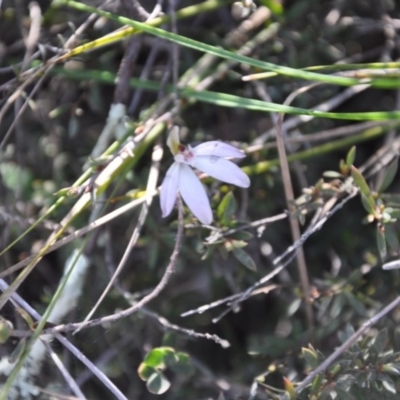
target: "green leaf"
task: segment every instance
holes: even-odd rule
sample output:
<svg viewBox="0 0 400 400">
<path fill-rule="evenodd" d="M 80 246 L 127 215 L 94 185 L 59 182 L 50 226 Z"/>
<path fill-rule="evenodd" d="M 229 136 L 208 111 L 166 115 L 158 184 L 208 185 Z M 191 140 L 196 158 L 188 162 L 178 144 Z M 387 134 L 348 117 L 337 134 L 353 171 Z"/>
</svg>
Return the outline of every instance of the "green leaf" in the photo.
<svg viewBox="0 0 400 400">
<path fill-rule="evenodd" d="M 302 348 L 302 354 L 308 365 L 313 369 L 315 369 L 319 364 L 318 357 L 317 353 L 313 350 L 308 348 Z"/>
<path fill-rule="evenodd" d="M 349 168 L 343 159 L 341 159 L 339 163 L 339 169 L 341 173 L 345 176 L 347 176 L 349 172 Z"/>
<path fill-rule="evenodd" d="M 338 336 L 341 343 L 343 343 L 347 340 L 354 335 L 355 332 L 353 326 L 349 323 L 348 322 L 345 326 L 345 329 L 341 331 L 339 331 Z M 357 342 L 354 345 L 355 348 L 359 349 L 359 346 Z"/>
<path fill-rule="evenodd" d="M 386 346 L 388 339 L 388 334 L 387 329 L 382 329 L 374 339 L 373 341 L 373 345 L 377 353 L 379 354 L 383 352 Z"/>
<path fill-rule="evenodd" d="M 377 244 L 380 255 L 380 256 L 382 259 L 386 257 L 387 252 L 386 241 L 385 235 L 384 226 L 377 224 Z"/>
<path fill-rule="evenodd" d="M 393 218 L 400 218 L 400 209 L 396 208 L 392 208 L 391 213 L 390 211 L 390 216 Z"/>
<path fill-rule="evenodd" d="M 321 374 L 318 374 L 313 381 L 311 386 L 311 390 L 310 394 L 312 395 L 316 395 L 320 391 L 323 379 Z"/>
<path fill-rule="evenodd" d="M 166 366 L 171 367 L 175 365 L 179 362 L 179 358 L 176 352 L 174 351 L 166 351 L 164 354 L 164 361 L 166 365 Z"/>
<path fill-rule="evenodd" d="M 232 192 L 228 192 L 224 197 L 220 203 L 217 209 L 217 215 L 220 222 L 222 226 L 229 226 L 236 210 L 236 202 Z"/>
<path fill-rule="evenodd" d="M 356 167 L 352 166 L 351 168 L 352 172 L 352 176 L 355 184 L 360 190 L 364 207 L 369 214 L 375 215 L 375 201 L 373 197 L 370 189 L 365 179 L 361 173 Z"/>
<path fill-rule="evenodd" d="M 182 375 L 187 376 L 191 375 L 194 371 L 194 369 L 190 362 L 189 354 L 181 352 L 176 353 L 176 354 L 179 360 L 177 364 L 172 367 L 172 370 L 178 374 Z"/>
<path fill-rule="evenodd" d="M 171 385 L 170 383 L 163 373 L 159 371 L 155 371 L 149 378 L 146 385 L 149 392 L 160 395 L 164 393 L 169 389 Z"/>
<path fill-rule="evenodd" d="M 284 377 L 283 376 L 284 386 L 286 391 L 289 395 L 289 399 L 291 400 L 295 400 L 296 399 L 296 395 L 294 387 L 292 383 L 288 378 Z"/>
<path fill-rule="evenodd" d="M 361 192 L 361 200 L 364 208 L 369 214 L 370 215 L 374 215 L 375 210 L 373 209 L 375 208 L 371 207 L 371 203 L 367 197 L 363 194 Z M 369 221 L 367 222 L 373 222 L 371 221 L 367 220 Z"/>
<path fill-rule="evenodd" d="M 235 240 L 227 239 L 224 243 L 224 245 L 225 249 L 229 252 L 234 250 L 234 249 L 246 247 L 248 244 L 247 242 L 240 240 Z"/>
<path fill-rule="evenodd" d="M 179 353 L 176 353 L 178 358 L 178 362 L 181 364 L 183 364 L 187 365 L 190 361 L 189 355 L 187 353 L 181 352 L 177 352 Z"/>
<path fill-rule="evenodd" d="M 378 191 L 379 193 L 385 191 L 390 185 L 393 181 L 396 175 L 398 168 L 398 158 L 396 158 L 390 165 L 387 170 L 385 175 L 380 185 L 379 186 Z"/>
<path fill-rule="evenodd" d="M 241 262 L 244 266 L 252 271 L 256 271 L 257 269 L 256 265 L 254 261 L 250 255 L 241 248 L 234 248 L 232 252 L 239 262 Z"/>
<path fill-rule="evenodd" d="M 140 378 L 144 381 L 147 381 L 154 372 L 155 374 L 156 370 L 154 368 L 149 366 L 142 362 L 139 366 L 138 370 L 138 374 Z"/>
<path fill-rule="evenodd" d="M 155 348 L 149 352 L 146 356 L 143 362 L 145 364 L 150 367 L 157 368 L 163 366 L 164 362 L 164 351 L 160 348 Z"/>
<path fill-rule="evenodd" d="M 388 374 L 393 374 L 398 376 L 400 375 L 400 371 L 399 368 L 395 368 L 397 367 L 393 364 L 383 364 L 381 368 L 383 372 L 390 373 Z"/>
<path fill-rule="evenodd" d="M 362 302 L 355 297 L 352 293 L 348 292 L 344 292 L 344 294 L 348 302 L 351 306 L 359 315 L 363 317 L 367 317 L 368 315 L 367 309 L 366 308 Z"/>
<path fill-rule="evenodd" d="M 356 147 L 354 146 L 352 146 L 347 155 L 346 160 L 347 167 L 350 168 L 353 166 L 356 154 Z"/>
<path fill-rule="evenodd" d="M 180 96 L 184 98 L 197 100 L 224 107 L 241 108 L 255 111 L 268 112 L 282 112 L 287 114 L 302 115 L 307 115 L 322 118 L 327 118 L 358 121 L 397 120 L 368 129 L 360 134 L 350 136 L 340 140 L 313 148 L 288 157 L 288 160 L 304 157 L 302 154 L 321 154 L 321 149 L 331 149 L 347 147 L 351 144 L 379 136 L 391 128 L 399 127 L 400 111 L 389 111 L 345 113 L 334 113 L 281 105 L 263 101 L 224 93 L 208 91 L 197 91 L 193 89 L 185 88 L 178 91 Z M 52 72 L 57 74 L 66 76 L 70 79 L 79 80 L 93 80 L 111 84 L 115 83 L 116 75 L 110 72 L 94 70 L 68 71 L 63 68 L 53 67 Z M 159 91 L 161 86 L 158 82 L 141 80 L 132 78 L 129 86 L 143 88 L 148 90 Z M 173 92 L 174 88 L 168 85 L 164 88 L 168 92 Z M 343 164 L 347 167 L 343 160 Z"/>
<path fill-rule="evenodd" d="M 386 380 L 382 380 L 382 385 L 384 389 L 394 394 L 396 394 L 397 393 L 396 388 L 393 382 L 389 382 Z"/>
<path fill-rule="evenodd" d="M 1 317 L 0 318 L 0 345 L 6 343 L 9 338 L 10 337 L 13 330 L 13 326 L 10 321 L 7 320 Z"/>
</svg>

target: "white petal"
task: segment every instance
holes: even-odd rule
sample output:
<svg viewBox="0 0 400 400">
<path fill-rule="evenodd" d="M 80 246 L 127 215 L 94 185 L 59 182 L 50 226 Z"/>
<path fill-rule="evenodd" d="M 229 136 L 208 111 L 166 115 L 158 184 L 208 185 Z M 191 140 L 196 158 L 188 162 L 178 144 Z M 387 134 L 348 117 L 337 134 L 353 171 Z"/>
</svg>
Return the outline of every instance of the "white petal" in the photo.
<svg viewBox="0 0 400 400">
<path fill-rule="evenodd" d="M 209 175 L 214 178 L 227 183 L 246 188 L 250 186 L 250 180 L 248 176 L 235 164 L 225 159 L 211 156 L 195 156 L 190 162 L 189 164 L 201 171 Z"/>
<path fill-rule="evenodd" d="M 179 181 L 179 190 L 183 199 L 189 208 L 199 221 L 205 224 L 211 224 L 213 217 L 208 197 L 202 184 L 192 169 L 186 164 L 180 164 Z"/>
<path fill-rule="evenodd" d="M 210 141 L 201 144 L 192 149 L 195 156 L 197 155 L 202 156 L 214 156 L 226 158 L 226 157 L 237 158 L 242 158 L 246 156 L 244 152 L 235 147 L 220 141 Z"/>
<path fill-rule="evenodd" d="M 179 179 L 179 175 L 180 171 L 178 163 L 173 163 L 167 172 L 162 184 L 160 192 L 160 204 L 162 212 L 162 217 L 168 216 L 171 212 L 174 206 L 176 200 L 178 189 Z"/>
</svg>

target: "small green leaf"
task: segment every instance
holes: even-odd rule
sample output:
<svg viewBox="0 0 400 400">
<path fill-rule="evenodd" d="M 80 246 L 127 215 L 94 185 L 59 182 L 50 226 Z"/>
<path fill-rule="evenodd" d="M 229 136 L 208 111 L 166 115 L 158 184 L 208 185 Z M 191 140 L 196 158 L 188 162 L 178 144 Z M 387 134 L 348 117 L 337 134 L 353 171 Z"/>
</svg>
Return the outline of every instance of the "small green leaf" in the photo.
<svg viewBox="0 0 400 400">
<path fill-rule="evenodd" d="M 241 262 L 244 266 L 252 271 L 256 271 L 257 269 L 256 265 L 254 261 L 250 255 L 241 248 L 234 248 L 232 252 L 239 262 Z"/>
<path fill-rule="evenodd" d="M 390 215 L 392 218 L 400 218 L 400 209 L 396 208 L 392 208 L 392 212 L 391 210 Z"/>
<path fill-rule="evenodd" d="M 318 356 L 316 352 L 311 349 L 307 348 L 302 348 L 302 354 L 308 365 L 313 369 L 314 369 L 319 365 Z"/>
<path fill-rule="evenodd" d="M 397 392 L 395 386 L 393 382 L 389 382 L 385 380 L 382 381 L 382 386 L 388 391 L 394 394 L 398 393 Z"/>
<path fill-rule="evenodd" d="M 214 246 L 206 246 L 206 250 L 204 254 L 202 255 L 201 260 L 205 260 L 210 258 L 214 252 L 216 247 Z"/>
<path fill-rule="evenodd" d="M 356 167 L 352 166 L 351 169 L 351 174 L 353 178 L 355 185 L 359 188 L 361 193 L 361 197 L 364 207 L 369 214 L 375 215 L 375 201 L 373 197 L 370 189 L 365 179 L 361 173 Z"/>
<path fill-rule="evenodd" d="M 372 216 L 372 220 L 370 221 L 369 220 L 367 221 L 372 222 L 374 219 L 374 215 L 375 211 L 374 207 L 371 206 L 371 203 L 366 196 L 362 193 L 361 194 L 361 199 L 364 209 Z"/>
<path fill-rule="evenodd" d="M 13 326 L 11 322 L 1 317 L 0 318 L 0 344 L 2 344 L 6 343 L 10 336 L 13 330 Z"/>
<path fill-rule="evenodd" d="M 348 176 L 349 171 L 349 167 L 347 165 L 344 160 L 340 160 L 339 167 L 340 172 L 345 176 Z"/>
<path fill-rule="evenodd" d="M 378 224 L 377 227 L 377 243 L 379 252 L 382 259 L 386 257 L 387 251 L 385 233 L 384 228 L 382 225 Z"/>
<path fill-rule="evenodd" d="M 391 214 L 386 212 L 387 211 L 383 211 L 382 214 L 381 221 L 382 219 L 383 224 L 385 224 L 389 223 L 393 221 Z"/>
<path fill-rule="evenodd" d="M 344 330 L 338 332 L 338 336 L 340 341 L 343 343 L 348 339 L 353 336 L 355 332 L 353 326 L 349 323 L 348 322 L 345 326 Z M 359 348 L 357 341 L 354 345 L 358 350 Z"/>
<path fill-rule="evenodd" d="M 396 158 L 389 166 L 383 179 L 380 185 L 379 186 L 378 191 L 379 193 L 385 191 L 390 185 L 393 181 L 396 175 L 398 168 L 398 158 Z"/>
<path fill-rule="evenodd" d="M 145 364 L 148 366 L 155 368 L 161 367 L 164 363 L 164 351 L 160 348 L 154 348 L 147 354 L 143 362 Z"/>
<path fill-rule="evenodd" d="M 217 209 L 217 215 L 220 222 L 222 226 L 228 226 L 231 222 L 235 212 L 236 208 L 236 202 L 232 192 L 228 192 L 224 197 L 220 203 Z"/>
<path fill-rule="evenodd" d="M 344 292 L 344 296 L 345 296 L 348 302 L 351 306 L 359 315 L 363 317 L 367 317 L 368 315 L 367 309 L 366 308 L 362 302 L 355 297 L 352 293 L 348 292 Z"/>
<path fill-rule="evenodd" d="M 179 362 L 179 358 L 176 352 L 174 351 L 166 351 L 164 355 L 164 361 L 166 365 L 166 366 L 171 367 L 175 365 Z"/>
<path fill-rule="evenodd" d="M 154 368 L 149 366 L 142 362 L 139 366 L 138 370 L 138 374 L 140 378 L 144 381 L 147 381 L 154 372 L 155 374 L 156 370 Z"/>
<path fill-rule="evenodd" d="M 313 395 L 317 395 L 319 392 L 321 388 L 323 378 L 322 380 L 322 374 L 318 374 L 313 381 L 311 386 L 311 390 L 310 394 Z"/>
<path fill-rule="evenodd" d="M 351 168 L 353 166 L 356 154 L 356 148 L 357 147 L 353 146 L 352 147 L 349 151 L 346 158 L 346 163 L 349 168 Z"/>
<path fill-rule="evenodd" d="M 388 339 L 388 334 L 387 329 L 382 329 L 374 339 L 373 341 L 373 345 L 377 353 L 379 354 L 383 352 L 386 346 Z"/>
<path fill-rule="evenodd" d="M 382 371 L 387 373 L 397 375 L 397 376 L 400 375 L 400 370 L 394 366 L 394 365 L 390 363 L 391 364 L 385 364 L 381 366 Z"/>
<path fill-rule="evenodd" d="M 331 366 L 329 373 L 332 375 L 330 376 L 335 376 L 340 372 L 342 368 L 340 364 L 336 364 L 332 367 Z"/>
<path fill-rule="evenodd" d="M 242 248 L 246 246 L 247 246 L 247 242 L 240 240 L 232 240 L 228 239 L 224 242 L 224 246 L 225 248 L 228 252 L 232 251 L 237 248 Z"/>
<path fill-rule="evenodd" d="M 178 374 L 181 375 L 187 376 L 191 375 L 194 371 L 194 369 L 190 362 L 189 354 L 181 352 L 176 353 L 176 354 L 179 360 L 177 364 L 172 367 L 172 370 Z"/>
<path fill-rule="evenodd" d="M 159 371 L 155 371 L 149 378 L 146 385 L 149 392 L 159 395 L 164 393 L 169 389 L 171 384 L 170 383 L 163 373 Z"/>
<path fill-rule="evenodd" d="M 289 395 L 289 399 L 291 400 L 295 400 L 296 399 L 296 395 L 294 387 L 292 383 L 288 378 L 284 377 L 283 376 L 284 386 L 286 391 Z"/>
<path fill-rule="evenodd" d="M 187 353 L 181 352 L 177 352 L 179 353 L 176 353 L 178 358 L 178 362 L 181 364 L 188 364 L 190 361 L 189 355 Z"/>
</svg>

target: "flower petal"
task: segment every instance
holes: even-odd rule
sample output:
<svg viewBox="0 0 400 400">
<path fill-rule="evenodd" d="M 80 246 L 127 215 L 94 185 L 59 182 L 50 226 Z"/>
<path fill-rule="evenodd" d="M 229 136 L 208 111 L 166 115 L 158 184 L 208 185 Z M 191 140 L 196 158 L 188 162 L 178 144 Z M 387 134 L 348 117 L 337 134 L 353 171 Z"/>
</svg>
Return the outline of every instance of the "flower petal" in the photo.
<svg viewBox="0 0 400 400">
<path fill-rule="evenodd" d="M 162 212 L 162 217 L 168 216 L 171 212 L 174 206 L 176 200 L 178 189 L 179 179 L 179 175 L 180 171 L 178 163 L 173 163 L 167 172 L 162 184 L 160 192 L 160 204 Z"/>
<path fill-rule="evenodd" d="M 190 161 L 190 165 L 207 174 L 214 178 L 226 183 L 233 184 L 237 186 L 246 188 L 250 186 L 250 179 L 237 165 L 226 159 L 212 156 L 196 156 Z"/>
<path fill-rule="evenodd" d="M 194 155 L 203 156 L 214 156 L 226 158 L 227 157 L 238 158 L 242 158 L 246 156 L 243 151 L 235 147 L 220 141 L 210 141 L 201 144 L 192 149 Z"/>
<path fill-rule="evenodd" d="M 192 169 L 187 164 L 179 164 L 180 168 L 179 175 L 179 190 L 183 199 L 189 208 L 199 221 L 205 224 L 211 224 L 213 217 L 208 197 L 202 184 Z"/>
</svg>

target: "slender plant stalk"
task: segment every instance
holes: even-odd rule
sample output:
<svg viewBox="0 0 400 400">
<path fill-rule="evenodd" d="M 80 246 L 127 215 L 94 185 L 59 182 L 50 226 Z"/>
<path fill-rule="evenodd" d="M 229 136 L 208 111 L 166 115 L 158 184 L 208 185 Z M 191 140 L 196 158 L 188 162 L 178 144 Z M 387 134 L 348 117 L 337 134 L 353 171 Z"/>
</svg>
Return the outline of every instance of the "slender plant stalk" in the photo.
<svg viewBox="0 0 400 400">
<path fill-rule="evenodd" d="M 277 121 L 277 131 L 276 138 L 280 164 L 283 183 L 287 207 L 290 213 L 294 210 L 293 202 L 295 198 L 290 174 L 289 164 L 284 141 L 282 129 L 283 118 L 283 114 L 279 114 Z M 311 330 L 313 326 L 313 313 L 311 304 L 309 300 L 310 296 L 310 287 L 307 269 L 303 247 L 300 247 L 296 253 L 297 267 L 300 279 L 300 282 L 303 293 L 308 329 Z M 293 242 L 296 243 L 301 238 L 301 233 L 298 219 L 294 218 L 289 218 L 289 222 L 291 230 Z"/>
</svg>

